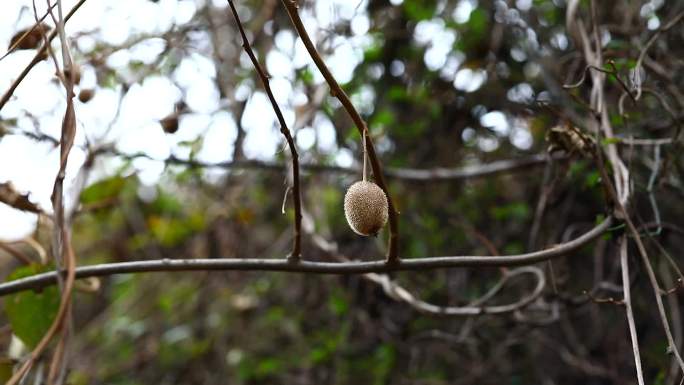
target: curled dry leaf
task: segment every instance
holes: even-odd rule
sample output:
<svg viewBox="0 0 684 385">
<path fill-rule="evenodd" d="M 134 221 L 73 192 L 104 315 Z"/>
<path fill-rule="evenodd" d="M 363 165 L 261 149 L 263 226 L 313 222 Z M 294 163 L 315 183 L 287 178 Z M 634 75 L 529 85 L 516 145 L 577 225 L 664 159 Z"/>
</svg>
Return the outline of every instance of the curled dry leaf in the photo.
<svg viewBox="0 0 684 385">
<path fill-rule="evenodd" d="M 178 119 L 178 115 L 176 114 L 172 114 L 168 116 L 159 121 L 164 131 L 165 132 L 171 134 L 177 132 L 179 125 Z"/>
<path fill-rule="evenodd" d="M 9 50 L 16 50 L 14 49 L 22 50 L 35 49 L 39 47 L 42 41 L 42 35 L 50 31 L 51 27 L 44 23 L 42 23 L 34 27 L 33 26 L 19 31 L 13 35 L 10 41 Z"/>
<path fill-rule="evenodd" d="M 0 202 L 4 203 L 14 208 L 19 210 L 31 212 L 39 214 L 43 212 L 40 207 L 30 201 L 27 194 L 22 194 L 16 191 L 15 187 L 9 182 L 4 183 L 0 183 Z"/>
</svg>

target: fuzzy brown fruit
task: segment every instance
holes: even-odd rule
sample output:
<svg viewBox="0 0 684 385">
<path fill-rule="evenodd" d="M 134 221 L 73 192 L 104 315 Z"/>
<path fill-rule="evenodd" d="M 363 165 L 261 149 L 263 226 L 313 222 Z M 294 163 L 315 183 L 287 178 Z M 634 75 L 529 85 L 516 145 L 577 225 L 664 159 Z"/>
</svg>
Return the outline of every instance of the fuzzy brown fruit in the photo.
<svg viewBox="0 0 684 385">
<path fill-rule="evenodd" d="M 373 182 L 365 181 L 358 181 L 349 188 L 345 196 L 344 203 L 344 209 L 346 218 L 350 226 L 355 233 L 365 236 L 376 235 L 385 224 L 388 218 L 388 203 L 387 198 L 383 190 Z"/>
</svg>

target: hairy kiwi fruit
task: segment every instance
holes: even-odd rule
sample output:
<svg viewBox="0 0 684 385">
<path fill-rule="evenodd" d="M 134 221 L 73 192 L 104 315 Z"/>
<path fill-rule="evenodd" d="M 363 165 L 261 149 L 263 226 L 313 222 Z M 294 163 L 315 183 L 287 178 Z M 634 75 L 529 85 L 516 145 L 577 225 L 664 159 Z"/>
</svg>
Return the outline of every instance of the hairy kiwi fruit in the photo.
<svg viewBox="0 0 684 385">
<path fill-rule="evenodd" d="M 388 203 L 387 198 L 383 190 L 373 182 L 367 181 L 359 181 L 350 186 L 345 196 L 344 203 L 344 207 L 345 215 L 349 225 L 355 233 L 364 236 L 375 236 L 385 224 L 388 218 Z"/>
</svg>

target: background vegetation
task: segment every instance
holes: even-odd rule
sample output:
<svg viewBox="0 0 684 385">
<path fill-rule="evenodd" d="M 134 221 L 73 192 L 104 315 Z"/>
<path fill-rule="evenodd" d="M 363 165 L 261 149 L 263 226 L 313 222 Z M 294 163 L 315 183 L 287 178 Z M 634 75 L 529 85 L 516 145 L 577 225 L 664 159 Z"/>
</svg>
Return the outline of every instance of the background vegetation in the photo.
<svg viewBox="0 0 684 385">
<path fill-rule="evenodd" d="M 76 282 L 67 327 L 64 383 L 73 384 L 458 384 L 600 384 L 636 382 L 635 360 L 625 309 L 633 310 L 644 380 L 650 384 L 678 384 L 683 375 L 672 352 L 682 347 L 680 252 L 684 247 L 681 123 L 684 44 L 683 3 L 676 1 L 581 1 L 371 0 L 358 2 L 299 1 L 299 11 L 321 55 L 366 122 L 399 214 L 399 254 L 404 260 L 444 255 L 503 255 L 529 252 L 567 242 L 619 210 L 609 191 L 621 160 L 629 172 L 627 209 L 639 235 L 636 239 L 621 215 L 600 238 L 563 257 L 532 266 L 543 273 L 543 291 L 531 301 L 504 314 L 459 316 L 426 315 L 416 304 L 390 296 L 379 282 L 360 275 L 325 275 L 238 271 L 115 275 Z M 292 249 L 293 225 L 290 155 L 252 63 L 248 60 L 227 2 L 140 1 L 124 12 L 193 5 L 189 18 L 142 31 L 132 27 L 122 41 L 114 45 L 96 29 L 66 30 L 72 57 L 83 75 L 75 87 L 76 147 L 81 159 L 68 172 L 66 202 L 77 265 L 171 258 L 285 258 Z M 360 178 L 361 136 L 306 53 L 281 2 L 249 0 L 235 4 L 254 51 L 267 72 L 299 151 L 301 198 L 305 210 L 302 259 L 333 262 L 340 255 L 356 260 L 383 260 L 386 251 L 387 228 L 376 238 L 357 237 L 347 226 L 341 204 L 347 187 Z M 2 183 L 1 201 L 39 220 L 28 239 L 2 242 L 2 270 L 7 281 L 55 268 L 53 209 L 25 187 Z M 20 136 L 57 154 L 66 92 L 54 74 L 49 84 L 12 96 L 0 111 L 0 143 Z M 393 281 L 430 305 L 459 307 L 475 304 L 515 268 L 477 267 L 390 273 Z M 1 339 L 8 359 L 23 360 L 52 324 L 61 298 L 57 286 L 5 296 Z M 170 84 L 145 95 L 164 101 L 151 122 L 134 124 L 136 115 L 125 108 L 129 95 L 157 81 Z M 538 283 L 529 275 L 511 276 L 486 305 L 511 304 L 529 295 Z M 640 238 L 660 285 L 675 346 L 665 337 L 647 268 L 636 249 Z M 53 342 L 28 375 L 41 381 L 61 344 Z M 37 51 L 17 50 L 2 60 L 24 61 L 6 76 L 8 87 Z M 30 97 L 54 88 L 55 109 L 32 111 Z M 620 247 L 627 243 L 631 304 L 625 306 Z M 116 132 L 130 130 L 164 151 L 141 151 Z M 30 2 L 6 42 L 36 21 Z M 600 41 L 599 70 L 589 68 L 597 36 Z M 53 40 L 53 52 L 63 69 L 59 39 Z M 35 68 L 55 72 L 50 56 Z M 22 167 L 5 159 L 0 168 Z M 45 183 L 52 187 L 55 168 Z M 231 142 L 213 151 L 217 141 Z"/>
</svg>

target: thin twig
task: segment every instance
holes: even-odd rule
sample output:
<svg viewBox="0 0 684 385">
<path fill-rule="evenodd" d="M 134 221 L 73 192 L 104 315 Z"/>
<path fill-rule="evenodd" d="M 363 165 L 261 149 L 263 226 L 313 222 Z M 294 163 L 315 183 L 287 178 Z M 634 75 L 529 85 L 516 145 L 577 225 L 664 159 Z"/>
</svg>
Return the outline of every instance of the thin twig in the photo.
<svg viewBox="0 0 684 385">
<path fill-rule="evenodd" d="M 501 173 L 513 172 L 535 167 L 545 164 L 548 160 L 547 154 L 541 154 L 515 159 L 501 160 L 483 164 L 452 168 L 444 167 L 428 169 L 408 168 L 386 168 L 386 175 L 391 178 L 414 182 L 428 181 L 435 182 L 446 182 L 456 180 L 472 179 L 486 177 Z M 181 159 L 172 155 L 165 159 L 156 159 L 144 153 L 124 154 L 112 149 L 101 150 L 126 159 L 145 158 L 175 165 L 185 165 L 190 167 L 201 168 L 248 169 L 261 169 L 281 171 L 286 167 L 279 163 L 253 160 L 231 161 L 212 163 L 189 159 Z M 344 167 L 328 165 L 310 164 L 301 164 L 299 168 L 311 172 L 327 172 L 357 175 L 361 170 L 356 167 Z M 562 160 L 566 157 L 554 157 L 554 159 Z"/>
<path fill-rule="evenodd" d="M 625 305 L 624 300 L 615 299 L 614 297 L 610 297 L 600 298 L 595 296 L 592 292 L 594 290 L 590 291 L 584 290 L 581 292 L 592 302 L 598 304 L 609 304 L 621 306 Z"/>
<path fill-rule="evenodd" d="M 649 199 L 654 215 L 654 219 L 658 226 L 655 232 L 655 235 L 659 235 L 662 231 L 661 220 L 660 212 L 655 197 L 653 190 L 656 179 L 659 173 L 661 161 L 660 152 L 660 146 L 654 146 L 654 167 L 650 176 L 649 179 L 646 191 L 647 191 Z"/>
<path fill-rule="evenodd" d="M 662 299 L 663 290 L 661 289 L 656 277 L 652 266 L 639 232 L 633 222 L 630 218 L 624 205 L 618 198 L 618 194 L 615 187 L 611 183 L 601 156 L 597 156 L 599 170 L 602 176 L 602 180 L 609 194 L 611 199 L 615 205 L 620 218 L 624 221 L 630 234 L 636 243 L 637 249 L 644 265 L 656 299 L 656 303 L 661 321 L 662 326 L 669 344 L 669 352 L 673 353 L 683 373 L 684 371 L 684 363 L 674 341 Z M 596 154 L 600 154 L 599 150 Z"/>
<path fill-rule="evenodd" d="M 662 292 L 644 245 L 638 232 L 638 231 L 629 217 L 624 218 L 630 232 L 633 236 L 637 246 L 640 255 L 646 269 L 647 274 L 653 290 L 662 325 L 669 345 L 668 352 L 673 353 L 676 358 L 682 372 L 684 372 L 684 363 L 673 337 L 662 299 Z M 626 211 L 622 205 L 620 205 L 622 213 L 626 215 Z"/>
<path fill-rule="evenodd" d="M 543 271 L 537 267 L 533 266 L 526 266 L 508 272 L 482 297 L 472 304 L 467 306 L 440 306 L 428 303 L 417 298 L 407 290 L 402 287 L 397 285 L 386 275 L 374 275 L 377 281 L 383 288 L 386 294 L 395 299 L 403 301 L 422 313 L 437 316 L 468 316 L 484 314 L 501 314 L 514 312 L 524 308 L 539 297 L 542 293 L 546 285 L 546 280 Z M 522 274 L 531 274 L 535 276 L 537 280 L 537 284 L 531 293 L 512 303 L 503 305 L 499 305 L 483 306 L 482 304 L 499 292 L 510 278 Z"/>
<path fill-rule="evenodd" d="M 56 272 L 61 271 L 66 272 L 66 280 L 60 281 L 61 297 L 58 312 L 50 327 L 30 354 L 28 358 L 6 383 L 10 385 L 15 385 L 26 375 L 36 360 L 38 360 L 54 337 L 61 332 L 60 345 L 66 344 L 66 337 L 64 325 L 68 322 L 71 308 L 71 297 L 75 279 L 76 260 L 71 244 L 68 227 L 65 221 L 63 198 L 63 185 L 65 177 L 67 160 L 74 141 L 76 126 L 75 110 L 73 104 L 74 93 L 73 89 L 75 73 L 64 28 L 64 19 L 61 0 L 57 0 L 58 18 L 56 20 L 49 7 L 48 11 L 57 25 L 57 30 L 53 33 L 58 33 L 60 38 L 63 63 L 63 74 L 66 69 L 70 69 L 70 76 L 62 78 L 66 92 L 67 104 L 61 130 L 59 168 L 54 184 L 51 200 L 53 205 L 55 224 L 53 236 L 53 246 L 56 256 L 57 271 L 53 272 L 56 278 L 63 278 Z M 52 361 L 50 372 L 54 372 L 56 367 L 61 365 L 61 354 Z M 44 48 L 49 48 L 46 43 Z"/>
<path fill-rule="evenodd" d="M 622 273 L 622 282 L 624 297 L 623 301 L 627 318 L 632 345 L 637 377 L 639 385 L 644 385 L 643 373 L 638 342 L 638 338 L 633 311 L 631 297 L 628 260 L 627 247 L 627 240 L 626 236 L 622 236 L 620 240 L 620 257 Z"/>
<path fill-rule="evenodd" d="M 563 88 L 567 89 L 576 88 L 582 85 L 585 81 L 587 73 L 591 70 L 599 71 L 599 72 L 611 75 L 613 75 L 623 89 L 626 95 L 630 96 L 633 103 L 637 103 L 635 97 L 627 86 L 624 82 L 619 76 L 617 70 L 613 61 L 611 59 L 606 63 L 612 66 L 612 70 L 608 70 L 592 65 L 587 65 L 580 79 L 575 83 L 571 84 L 563 85 Z"/>
<path fill-rule="evenodd" d="M 667 299 L 671 314 L 674 331 L 674 338 L 677 348 L 680 349 L 682 344 L 682 329 L 679 299 L 677 296 L 668 296 Z M 661 263 L 659 266 L 661 276 L 666 286 L 672 286 L 674 290 L 681 288 L 684 281 L 682 278 L 678 278 L 675 284 L 670 270 L 667 263 Z M 664 384 L 670 385 L 674 384 L 678 376 L 677 375 L 679 371 L 678 367 L 676 364 L 676 358 L 672 356 L 670 368 Z"/>
<path fill-rule="evenodd" d="M 315 46 L 311 40 L 301 19 L 298 13 L 298 3 L 294 0 L 282 0 L 282 3 L 287 11 L 294 26 L 304 45 L 312 59 L 330 87 L 333 95 L 338 98 L 348 114 L 349 114 L 361 135 L 367 129 L 367 125 L 346 94 L 337 82 L 318 52 Z M 397 263 L 399 260 L 398 245 L 398 216 L 391 196 L 386 185 L 382 171 L 382 166 L 376 154 L 374 146 L 370 137 L 367 137 L 367 146 L 368 154 L 376 184 L 384 191 L 388 199 L 389 223 L 390 230 L 389 243 L 387 258 L 387 263 Z"/>
<path fill-rule="evenodd" d="M 15 249 L 9 245 L 4 242 L 0 241 L 0 250 L 2 250 L 9 254 L 20 262 L 27 265 L 33 264 L 30 258 L 23 253 Z"/>
<path fill-rule="evenodd" d="M 664 32 L 670 29 L 678 23 L 684 18 L 684 11 L 682 11 L 665 24 L 665 25 L 657 30 L 649 39 L 641 50 L 636 62 L 634 69 L 635 74 L 639 77 L 639 72 L 641 69 L 642 63 L 649 49 L 658 38 L 662 32 Z M 641 89 L 640 82 L 637 83 L 635 99 L 639 99 L 641 95 Z"/>
<path fill-rule="evenodd" d="M 605 148 L 613 172 L 615 186 L 611 183 L 603 160 L 602 149 L 596 150 L 596 158 L 604 185 L 617 209 L 617 214 L 626 224 L 630 234 L 634 237 L 639 253 L 644 264 L 654 293 L 663 328 L 669 345 L 669 349 L 675 356 L 680 367 L 684 372 L 684 364 L 673 338 L 663 304 L 661 291 L 642 240 L 625 207 L 631 195 L 629 172 L 620 157 L 614 144 L 610 143 Z M 605 105 L 605 96 L 603 91 L 604 81 L 603 77 L 597 75 L 594 78 L 591 95 L 591 108 L 598 112 L 599 127 L 596 131 L 598 136 L 602 131 L 608 140 L 614 138 L 613 132 Z M 600 42 L 598 34 L 598 23 L 595 8 L 595 1 L 591 0 L 591 7 L 596 43 L 596 51 L 592 51 L 589 40 L 581 22 L 578 22 L 584 50 L 585 59 L 588 65 L 597 66 L 602 62 L 602 55 Z"/>
<path fill-rule="evenodd" d="M 280 109 L 271 90 L 268 77 L 258 61 L 252 49 L 245 32 L 236 9 L 232 0 L 227 0 L 232 12 L 239 30 L 243 43 L 243 47 L 248 55 L 264 87 L 280 125 L 280 131 L 285 137 L 291 153 L 292 161 L 293 184 L 292 188 L 294 199 L 294 208 L 295 220 L 294 239 L 292 253 L 288 256 L 288 260 L 295 262 L 299 261 L 301 256 L 301 201 L 299 171 L 299 161 L 296 146 Z"/>
<path fill-rule="evenodd" d="M 55 23 L 61 45 L 62 61 L 62 80 L 66 93 L 66 108 L 61 129 L 59 169 L 55 180 L 51 199 L 55 216 L 55 228 L 53 234 L 53 247 L 56 252 L 56 264 L 58 268 L 65 266 L 67 278 L 60 288 L 62 300 L 60 306 L 64 310 L 60 319 L 54 319 L 53 324 L 59 325 L 56 330 L 60 334 L 57 352 L 51 361 L 49 373 L 56 373 L 58 368 L 65 362 L 61 360 L 68 343 L 68 328 L 71 318 L 71 299 L 75 280 L 76 258 L 71 244 L 70 233 L 70 225 L 67 221 L 68 216 L 65 212 L 64 195 L 64 182 L 68 159 L 75 140 L 76 132 L 76 114 L 73 100 L 75 96 L 74 89 L 77 69 L 71 55 L 69 42 L 66 36 L 62 0 L 57 0 L 57 19 L 49 9 L 50 15 Z M 49 374 L 48 385 L 53 385 L 54 378 Z M 49 341 L 53 338 L 47 334 L 43 338 Z M 57 383 L 61 385 L 61 378 L 57 378 Z"/>
</svg>

